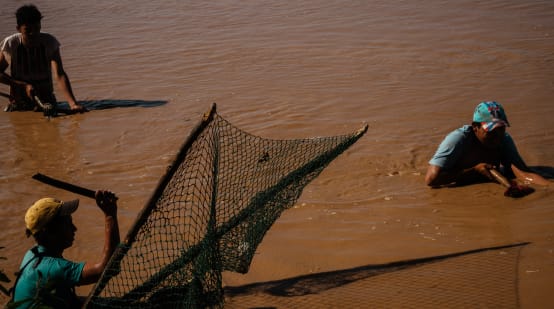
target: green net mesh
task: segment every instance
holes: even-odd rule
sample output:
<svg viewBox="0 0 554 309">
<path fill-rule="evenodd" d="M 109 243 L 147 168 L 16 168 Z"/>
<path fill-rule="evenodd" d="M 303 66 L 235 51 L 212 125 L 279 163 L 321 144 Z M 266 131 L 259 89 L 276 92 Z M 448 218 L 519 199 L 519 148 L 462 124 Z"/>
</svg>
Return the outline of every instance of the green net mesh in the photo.
<svg viewBox="0 0 554 309">
<path fill-rule="evenodd" d="M 224 270 L 247 273 L 256 249 L 267 231 L 284 210 L 293 206 L 305 186 L 312 180 L 335 158 L 360 138 L 367 131 L 367 126 L 352 134 L 340 136 L 290 140 L 269 140 L 249 134 L 237 128 L 217 114 L 214 104 L 185 142 L 172 165 L 162 179 L 125 239 L 113 256 L 102 277 L 90 294 L 86 306 L 90 308 L 187 308 L 220 307 L 224 302 L 221 274 Z"/>
</svg>

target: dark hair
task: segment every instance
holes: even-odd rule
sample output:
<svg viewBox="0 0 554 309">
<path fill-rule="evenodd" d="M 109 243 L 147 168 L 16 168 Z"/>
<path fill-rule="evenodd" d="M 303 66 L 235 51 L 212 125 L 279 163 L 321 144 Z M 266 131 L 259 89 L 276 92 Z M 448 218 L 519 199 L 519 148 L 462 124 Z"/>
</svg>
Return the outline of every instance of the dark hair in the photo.
<svg viewBox="0 0 554 309">
<path fill-rule="evenodd" d="M 26 24 L 34 24 L 40 22 L 43 16 L 37 8 L 37 7 L 31 4 L 27 5 L 25 5 L 20 7 L 16 12 L 16 16 L 17 24 L 18 27 L 23 25 Z"/>
</svg>

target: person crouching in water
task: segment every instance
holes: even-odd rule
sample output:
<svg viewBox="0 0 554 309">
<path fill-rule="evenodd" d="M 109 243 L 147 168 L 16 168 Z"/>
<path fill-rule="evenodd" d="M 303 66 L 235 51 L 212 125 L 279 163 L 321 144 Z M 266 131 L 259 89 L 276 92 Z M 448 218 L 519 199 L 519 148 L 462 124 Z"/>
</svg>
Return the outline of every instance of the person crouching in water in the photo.
<svg viewBox="0 0 554 309">
<path fill-rule="evenodd" d="M 440 144 L 436 152 L 430 161 L 425 179 L 427 185 L 436 188 L 453 185 L 462 185 L 487 181 L 498 181 L 491 173 L 491 169 L 499 169 L 508 179 L 517 179 L 524 182 L 547 186 L 550 182 L 529 168 L 520 155 L 512 138 L 505 130 L 509 125 L 505 111 L 501 104 L 494 101 L 485 101 L 478 104 L 474 111 L 472 125 L 466 125 L 449 133 Z"/>
</svg>

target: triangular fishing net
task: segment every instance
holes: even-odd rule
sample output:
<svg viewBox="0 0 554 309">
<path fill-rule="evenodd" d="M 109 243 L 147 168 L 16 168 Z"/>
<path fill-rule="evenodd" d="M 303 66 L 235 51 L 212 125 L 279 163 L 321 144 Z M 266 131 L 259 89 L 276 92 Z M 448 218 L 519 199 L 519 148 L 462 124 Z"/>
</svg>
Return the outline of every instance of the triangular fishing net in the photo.
<svg viewBox="0 0 554 309">
<path fill-rule="evenodd" d="M 125 239 L 113 255 L 102 277 L 91 292 L 85 305 L 89 308 L 188 308 L 221 307 L 224 299 L 220 272 L 225 270 L 243 273 L 247 272 L 256 249 L 271 226 L 284 210 L 293 206 L 305 186 L 316 177 L 336 157 L 359 139 L 367 130 L 367 126 L 352 134 L 339 136 L 291 140 L 270 140 L 249 134 L 234 126 L 216 113 L 216 107 L 214 103 L 183 145 L 173 164 L 169 167 L 151 198 L 142 211 Z"/>
</svg>

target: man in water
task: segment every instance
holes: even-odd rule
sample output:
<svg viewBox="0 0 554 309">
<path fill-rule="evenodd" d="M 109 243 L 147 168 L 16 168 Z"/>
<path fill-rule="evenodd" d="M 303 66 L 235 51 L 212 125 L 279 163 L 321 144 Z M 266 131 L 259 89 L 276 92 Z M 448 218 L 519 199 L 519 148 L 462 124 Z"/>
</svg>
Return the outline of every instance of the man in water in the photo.
<svg viewBox="0 0 554 309">
<path fill-rule="evenodd" d="M 519 154 L 513 140 L 506 130 L 509 125 L 504 109 L 498 102 L 482 102 L 475 108 L 472 125 L 467 125 L 455 130 L 447 135 L 430 161 L 425 180 L 428 186 L 437 187 L 454 184 L 464 184 L 487 181 L 495 181 L 495 177 L 491 174 L 490 169 L 500 169 L 502 173 L 511 179 L 516 178 L 527 183 L 533 183 L 541 185 L 548 185 L 549 181 L 530 170 Z"/>
<path fill-rule="evenodd" d="M 82 303 L 75 293 L 74 286 L 95 283 L 99 278 L 120 241 L 117 217 L 117 198 L 112 192 L 99 190 L 95 195 L 97 204 L 104 214 L 105 220 L 105 236 L 103 253 L 100 261 L 96 263 L 82 262 L 73 262 L 65 259 L 62 255 L 64 250 L 72 246 L 76 230 L 73 224 L 71 215 L 78 208 L 79 200 L 63 201 L 52 198 L 44 198 L 37 201 L 28 209 L 25 216 L 26 232 L 27 236 L 33 236 L 36 241 L 37 245 L 28 251 L 23 258 L 18 276 L 16 280 L 13 301 L 20 304 L 17 308 L 26 308 L 30 306 L 40 304 L 55 308 L 80 308 Z"/>
<path fill-rule="evenodd" d="M 17 27 L 18 33 L 9 36 L 0 42 L 0 82 L 10 86 L 9 104 L 5 111 L 26 110 L 42 111 L 46 105 L 52 108 L 56 107 L 57 101 L 53 89 L 53 75 L 60 89 L 65 96 L 70 107 L 73 112 L 85 112 L 85 108 L 77 103 L 72 90 L 69 78 L 63 68 L 60 52 L 60 44 L 54 36 L 41 32 L 41 22 L 42 16 L 39 10 L 33 5 L 25 5 L 16 10 Z M 10 65 L 11 75 L 4 73 Z"/>
</svg>

